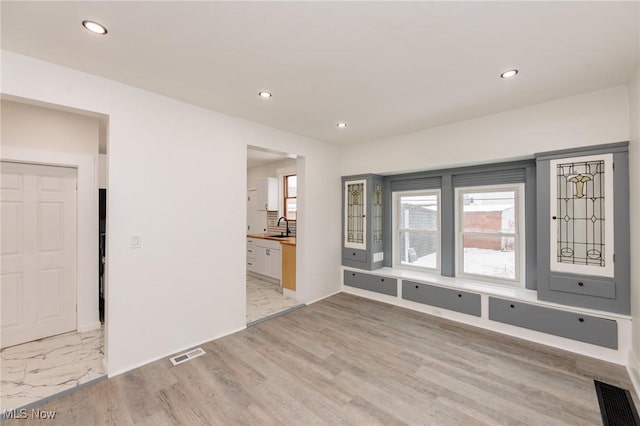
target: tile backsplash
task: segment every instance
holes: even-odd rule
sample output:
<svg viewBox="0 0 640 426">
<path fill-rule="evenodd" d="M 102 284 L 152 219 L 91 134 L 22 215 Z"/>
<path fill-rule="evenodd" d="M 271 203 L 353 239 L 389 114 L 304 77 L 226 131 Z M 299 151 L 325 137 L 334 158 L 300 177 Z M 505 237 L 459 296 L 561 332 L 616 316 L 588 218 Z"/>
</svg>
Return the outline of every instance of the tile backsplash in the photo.
<svg viewBox="0 0 640 426">
<path fill-rule="evenodd" d="M 278 234 L 286 232 L 286 224 L 285 220 L 281 221 L 280 226 L 276 226 L 279 217 L 278 215 L 278 211 L 267 211 L 267 234 Z M 290 236 L 296 236 L 296 221 L 289 221 Z"/>
</svg>

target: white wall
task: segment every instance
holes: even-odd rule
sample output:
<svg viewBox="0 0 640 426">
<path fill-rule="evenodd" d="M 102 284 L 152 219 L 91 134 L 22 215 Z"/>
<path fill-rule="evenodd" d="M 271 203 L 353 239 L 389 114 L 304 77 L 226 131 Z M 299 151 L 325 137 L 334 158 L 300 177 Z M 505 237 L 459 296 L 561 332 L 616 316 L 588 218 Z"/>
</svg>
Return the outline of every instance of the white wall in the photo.
<svg viewBox="0 0 640 426">
<path fill-rule="evenodd" d="M 264 177 L 278 177 L 278 169 L 283 168 L 296 168 L 296 159 L 285 159 L 283 160 L 266 164 L 266 165 L 249 168 L 247 170 L 247 189 L 255 188 L 257 179 Z"/>
<path fill-rule="evenodd" d="M 114 375 L 169 354 L 244 328 L 245 324 L 245 252 L 247 145 L 283 152 L 295 152 L 304 156 L 305 176 L 300 203 L 303 220 L 297 246 L 307 260 L 298 266 L 302 300 L 309 301 L 339 290 L 340 178 L 334 166 L 338 149 L 313 140 L 200 108 L 102 78 L 8 52 L 2 51 L 2 93 L 109 115 L 109 188 L 107 258 L 107 354 L 109 375 Z M 131 234 L 142 234 L 142 249 L 130 249 L 128 243 Z"/>
<path fill-rule="evenodd" d="M 99 122 L 97 118 L 11 101 L 2 99 L 1 103 L 2 125 L 2 146 L 17 146 L 36 150 L 58 152 L 63 152 L 97 157 L 98 153 Z"/>
<path fill-rule="evenodd" d="M 98 305 L 98 259 L 96 249 L 98 242 L 98 213 L 97 198 L 98 186 L 95 178 L 98 149 L 99 120 L 92 117 L 9 101 L 1 100 L 1 121 L 2 159 L 7 159 L 55 165 L 70 165 L 78 167 L 78 244 L 77 305 L 78 309 L 77 328 L 81 331 L 86 331 L 100 327 Z"/>
<path fill-rule="evenodd" d="M 629 93 L 630 139 L 630 180 L 631 184 L 630 199 L 630 206 L 631 274 L 631 300 L 632 322 L 632 352 L 629 357 L 630 372 L 637 391 L 640 392 L 640 268 L 638 261 L 640 257 L 640 194 L 635 188 L 640 181 L 640 66 L 634 73 L 631 81 Z"/>
<path fill-rule="evenodd" d="M 415 133 L 345 147 L 342 151 L 341 171 L 343 175 L 362 173 L 392 173 L 433 169 L 458 165 L 469 165 L 513 159 L 530 158 L 536 152 L 612 142 L 627 141 L 629 137 L 628 91 L 626 85 L 605 90 L 557 100 L 470 120 L 450 124 Z"/>
</svg>

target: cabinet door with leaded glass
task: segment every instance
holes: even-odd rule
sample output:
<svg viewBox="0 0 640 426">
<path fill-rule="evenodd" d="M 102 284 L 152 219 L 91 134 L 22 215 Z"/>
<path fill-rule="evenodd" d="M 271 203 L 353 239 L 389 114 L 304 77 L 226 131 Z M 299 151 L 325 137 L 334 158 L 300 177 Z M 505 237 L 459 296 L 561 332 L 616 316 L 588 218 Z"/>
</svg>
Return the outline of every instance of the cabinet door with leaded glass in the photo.
<svg viewBox="0 0 640 426">
<path fill-rule="evenodd" d="M 345 215 L 344 222 L 344 246 L 347 248 L 366 250 L 367 236 L 367 219 L 366 215 L 367 205 L 366 193 L 367 189 L 367 180 L 361 180 L 345 181 L 345 190 L 344 211 Z"/>
<path fill-rule="evenodd" d="M 613 277 L 614 273 L 613 260 L 614 236 L 613 217 L 613 156 L 608 154 L 550 160 L 550 267 L 551 271 L 565 272 L 586 275 Z"/>
</svg>

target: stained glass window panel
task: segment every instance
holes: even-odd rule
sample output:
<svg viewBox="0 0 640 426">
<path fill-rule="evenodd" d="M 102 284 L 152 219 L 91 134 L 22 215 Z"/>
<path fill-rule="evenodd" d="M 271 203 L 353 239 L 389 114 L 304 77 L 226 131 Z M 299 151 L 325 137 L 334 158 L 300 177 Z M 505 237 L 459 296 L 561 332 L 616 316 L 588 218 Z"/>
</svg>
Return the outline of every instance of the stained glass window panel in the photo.
<svg viewBox="0 0 640 426">
<path fill-rule="evenodd" d="M 373 187 L 373 218 L 372 241 L 374 243 L 383 243 L 383 196 L 382 184 L 375 184 Z"/>
<path fill-rule="evenodd" d="M 365 196 L 364 192 L 365 188 L 365 183 L 354 183 L 346 185 L 347 197 L 347 216 L 346 237 L 347 243 L 356 244 L 365 244 Z"/>
<path fill-rule="evenodd" d="M 556 165 L 557 205 L 555 220 L 557 221 L 557 262 L 567 264 L 605 266 L 605 171 L 605 164 L 604 160 L 586 161 L 560 163 Z"/>
</svg>

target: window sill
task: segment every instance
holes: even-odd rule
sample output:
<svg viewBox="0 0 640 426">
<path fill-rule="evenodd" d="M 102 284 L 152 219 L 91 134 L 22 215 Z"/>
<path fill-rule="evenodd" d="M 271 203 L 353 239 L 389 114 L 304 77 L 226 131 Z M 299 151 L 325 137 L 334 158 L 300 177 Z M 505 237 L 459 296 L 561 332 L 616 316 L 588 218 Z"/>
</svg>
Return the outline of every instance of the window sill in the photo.
<svg viewBox="0 0 640 426">
<path fill-rule="evenodd" d="M 495 296 L 515 298 L 525 301 L 537 301 L 537 291 L 524 288 L 496 283 L 476 281 L 467 278 L 453 277 L 447 277 L 425 271 L 416 271 L 408 269 L 384 267 L 371 272 L 382 275 L 407 280 L 426 281 L 430 283 L 447 287 Z"/>
<path fill-rule="evenodd" d="M 447 277 L 427 272 L 396 268 L 385 267 L 376 270 L 360 272 L 368 274 L 376 275 L 403 280 L 409 280 L 474 293 L 510 299 L 540 306 L 544 306 L 569 311 L 595 315 L 603 318 L 616 319 L 631 319 L 632 316 L 585 308 L 581 308 L 543 301 L 538 300 L 537 295 L 537 291 L 519 287 L 514 287 L 507 285 L 494 283 L 474 281 L 466 278 L 452 277 Z M 359 270 L 346 267 L 345 269 L 359 271 Z"/>
</svg>

